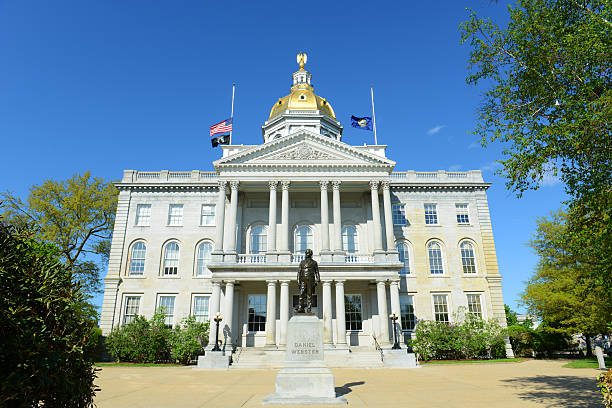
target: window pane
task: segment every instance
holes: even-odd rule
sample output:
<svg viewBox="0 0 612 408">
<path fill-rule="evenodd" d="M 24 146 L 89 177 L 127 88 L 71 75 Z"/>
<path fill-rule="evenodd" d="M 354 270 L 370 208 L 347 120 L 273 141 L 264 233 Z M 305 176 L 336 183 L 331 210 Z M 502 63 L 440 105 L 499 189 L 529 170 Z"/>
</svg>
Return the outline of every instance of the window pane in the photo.
<svg viewBox="0 0 612 408">
<path fill-rule="evenodd" d="M 140 296 L 127 296 L 125 299 L 125 304 L 123 324 L 127 324 L 132 322 L 139 312 Z"/>
<path fill-rule="evenodd" d="M 170 204 L 169 207 L 168 221 L 168 225 L 173 226 L 181 226 L 183 222 L 182 217 L 183 219 L 183 205 L 181 204 Z"/>
<path fill-rule="evenodd" d="M 213 248 L 212 244 L 209 242 L 202 242 L 198 247 L 197 256 L 196 275 L 201 276 L 209 274 L 209 269 L 208 271 L 207 265 L 211 259 L 211 255 Z"/>
<path fill-rule="evenodd" d="M 175 242 L 171 242 L 166 245 L 164 252 L 164 260 L 163 275 L 175 275 L 178 273 L 179 253 L 179 245 Z"/>
<path fill-rule="evenodd" d="M 209 296 L 194 296 L 193 314 L 196 319 L 196 321 L 200 322 L 204 322 L 209 321 Z"/>
<path fill-rule="evenodd" d="M 400 274 L 410 274 L 410 260 L 409 249 L 407 244 L 399 241 L 396 245 L 396 249 L 397 249 L 400 261 L 403 265 L 402 269 L 400 270 Z"/>
<path fill-rule="evenodd" d="M 436 242 L 430 242 L 428 245 L 428 250 L 430 269 L 430 274 L 443 274 L 443 264 L 441 248 L 440 244 Z"/>
<path fill-rule="evenodd" d="M 265 226 L 260 225 L 252 227 L 251 232 L 251 244 L 250 253 L 254 254 L 265 253 L 267 250 L 267 227 Z"/>
<path fill-rule="evenodd" d="M 313 249 L 313 240 L 312 229 L 308 226 L 299 226 L 295 231 L 294 253 L 304 254 L 306 249 Z"/>
<path fill-rule="evenodd" d="M 248 295 L 248 331 L 252 332 L 257 331 L 265 331 L 266 317 L 266 295 Z"/>
<path fill-rule="evenodd" d="M 211 204 L 204 204 L 202 205 L 201 214 L 201 225 L 214 225 L 215 221 L 215 205 Z"/>
<path fill-rule="evenodd" d="M 480 294 L 469 294 L 467 295 L 468 305 L 468 312 L 476 316 L 481 317 L 482 317 L 481 297 Z"/>
<path fill-rule="evenodd" d="M 359 252 L 358 238 L 357 231 L 356 227 L 352 225 L 342 227 L 342 236 L 343 250 L 350 254 Z"/>
<path fill-rule="evenodd" d="M 345 296 L 345 312 L 346 330 L 362 330 L 362 309 L 361 294 L 350 294 Z"/>
<path fill-rule="evenodd" d="M 475 259 L 473 245 L 468 242 L 462 242 L 460 246 L 461 255 L 463 271 L 465 273 L 476 273 Z"/>
<path fill-rule="evenodd" d="M 448 306 L 447 299 L 447 295 L 433 295 L 434 309 L 434 316 L 436 321 L 448 323 L 449 321 Z"/>
<path fill-rule="evenodd" d="M 392 216 L 393 224 L 396 225 L 406 225 L 407 223 L 405 213 L 405 205 L 400 203 L 396 203 L 392 204 Z"/>
<path fill-rule="evenodd" d="M 457 223 L 462 224 L 469 224 L 469 219 L 468 204 L 456 204 L 456 213 Z"/>
<path fill-rule="evenodd" d="M 426 204 L 424 205 L 425 211 L 425 224 L 431 225 L 432 224 L 436 224 L 438 223 L 437 214 L 437 205 L 435 204 Z"/>
<path fill-rule="evenodd" d="M 413 300 L 413 295 L 400 295 L 401 322 L 401 326 L 403 330 L 414 330 L 416 323 L 416 318 L 414 313 Z"/>
<path fill-rule="evenodd" d="M 139 226 L 149 226 L 150 224 L 151 210 L 151 205 L 149 204 L 138 204 L 137 206 L 136 217 L 136 225 Z"/>
<path fill-rule="evenodd" d="M 130 262 L 129 275 L 141 275 L 144 273 L 144 269 L 146 253 L 146 246 L 144 242 L 141 241 L 134 244 L 132 248 L 131 258 Z"/>
<path fill-rule="evenodd" d="M 165 324 L 170 327 L 173 325 L 174 309 L 175 300 L 175 296 L 159 296 L 159 303 L 158 310 L 162 311 L 165 315 Z"/>
</svg>

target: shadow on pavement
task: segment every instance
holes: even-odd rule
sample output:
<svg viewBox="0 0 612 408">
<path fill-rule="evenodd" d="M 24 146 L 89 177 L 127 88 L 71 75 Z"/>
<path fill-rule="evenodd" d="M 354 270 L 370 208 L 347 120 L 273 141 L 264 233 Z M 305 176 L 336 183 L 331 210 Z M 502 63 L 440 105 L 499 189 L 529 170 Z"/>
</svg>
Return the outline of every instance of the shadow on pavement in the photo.
<svg viewBox="0 0 612 408">
<path fill-rule="evenodd" d="M 352 391 L 351 387 L 365 384 L 365 381 L 360 381 L 356 382 L 353 382 L 344 384 L 344 385 L 339 387 L 335 387 L 335 391 L 337 397 L 345 395 L 351 392 Z"/>
<path fill-rule="evenodd" d="M 519 389 L 519 398 L 544 404 L 547 406 L 575 408 L 598 407 L 602 406 L 601 398 L 596 387 L 596 382 L 594 378 L 584 378 L 568 376 L 551 376 L 539 375 L 541 376 L 523 377 L 502 380 L 511 386 Z"/>
</svg>

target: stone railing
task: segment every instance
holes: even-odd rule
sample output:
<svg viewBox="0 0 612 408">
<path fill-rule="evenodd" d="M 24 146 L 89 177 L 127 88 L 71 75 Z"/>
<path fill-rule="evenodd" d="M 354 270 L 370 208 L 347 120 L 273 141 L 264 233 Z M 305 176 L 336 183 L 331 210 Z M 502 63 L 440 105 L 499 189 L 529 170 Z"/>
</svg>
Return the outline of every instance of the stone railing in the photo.
<svg viewBox="0 0 612 408">
<path fill-rule="evenodd" d="M 373 260 L 373 256 L 368 255 L 356 254 L 350 254 L 345 256 L 345 262 L 348 263 L 373 263 L 374 259 Z"/>
<path fill-rule="evenodd" d="M 291 262 L 294 263 L 299 263 L 306 258 L 304 254 L 292 254 L 291 258 Z"/>
<path fill-rule="evenodd" d="M 242 264 L 259 264 L 264 263 L 266 262 L 266 258 L 265 254 L 238 254 L 237 259 L 237 263 Z"/>
<path fill-rule="evenodd" d="M 141 182 L 148 183 L 152 182 L 191 183 L 206 181 L 210 182 L 216 180 L 217 176 L 216 172 L 208 171 L 193 170 L 191 171 L 172 171 L 164 170 L 155 172 L 147 171 L 143 171 L 125 170 L 123 177 L 122 182 L 127 183 L 137 183 Z"/>
<path fill-rule="evenodd" d="M 474 170 L 463 172 L 449 172 L 442 170 L 434 172 L 421 172 L 413 171 L 395 172 L 391 173 L 390 178 L 393 183 L 463 183 L 467 182 L 484 183 L 484 181 L 480 170 Z"/>
</svg>

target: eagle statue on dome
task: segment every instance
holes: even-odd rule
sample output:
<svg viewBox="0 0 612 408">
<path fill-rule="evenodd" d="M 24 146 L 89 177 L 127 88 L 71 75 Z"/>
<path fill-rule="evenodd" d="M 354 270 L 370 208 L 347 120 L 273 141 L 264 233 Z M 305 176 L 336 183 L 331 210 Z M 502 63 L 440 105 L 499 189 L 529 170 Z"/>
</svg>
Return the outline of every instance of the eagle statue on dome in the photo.
<svg viewBox="0 0 612 408">
<path fill-rule="evenodd" d="M 300 69 L 304 69 L 304 67 L 307 62 L 307 55 L 305 52 L 301 52 L 297 54 L 296 58 Z"/>
</svg>

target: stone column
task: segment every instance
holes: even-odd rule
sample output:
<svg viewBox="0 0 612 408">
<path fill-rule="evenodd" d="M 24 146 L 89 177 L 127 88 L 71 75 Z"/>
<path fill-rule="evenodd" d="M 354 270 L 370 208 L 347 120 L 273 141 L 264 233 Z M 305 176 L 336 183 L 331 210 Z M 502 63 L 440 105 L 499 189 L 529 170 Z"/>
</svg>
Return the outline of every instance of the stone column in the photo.
<svg viewBox="0 0 612 408">
<path fill-rule="evenodd" d="M 374 253 L 382 253 L 383 251 L 382 239 L 381 224 L 378 191 L 379 181 L 370 181 L 371 195 L 371 203 L 373 219 L 374 245 Z"/>
<path fill-rule="evenodd" d="M 234 281 L 226 281 L 225 290 L 225 303 L 224 328 L 224 332 L 227 336 L 227 343 L 233 344 L 234 335 L 233 330 L 233 313 L 234 291 Z"/>
<path fill-rule="evenodd" d="M 385 225 L 386 245 L 387 252 L 396 252 L 394 230 L 392 212 L 392 208 L 390 192 L 390 182 L 387 180 L 381 182 L 383 189 L 383 205 L 384 209 Z"/>
<path fill-rule="evenodd" d="M 323 303 L 323 326 L 324 324 L 323 340 L 325 345 L 329 346 L 333 345 L 332 303 L 331 281 L 322 281 L 323 289 L 322 287 Z"/>
<path fill-rule="evenodd" d="M 276 280 L 267 280 L 267 297 L 266 320 L 266 342 L 265 346 L 269 348 L 276 348 Z"/>
<path fill-rule="evenodd" d="M 276 232 L 277 198 L 277 181 L 269 181 L 269 187 L 270 191 L 269 200 L 269 211 L 268 234 L 268 241 L 267 252 L 272 253 L 276 252 Z"/>
<path fill-rule="evenodd" d="M 289 190 L 290 182 L 286 180 L 281 181 L 282 191 L 281 214 L 280 237 L 280 245 L 279 252 L 285 254 L 285 258 L 288 257 L 289 253 L 288 234 L 289 236 Z M 285 261 L 289 261 L 289 259 L 282 259 Z"/>
<path fill-rule="evenodd" d="M 321 213 L 321 253 L 328 252 L 330 251 L 329 230 L 329 212 L 328 193 L 328 189 L 329 181 L 325 180 L 320 180 Z"/>
<path fill-rule="evenodd" d="M 220 310 L 220 297 L 221 291 L 220 282 L 216 281 L 212 281 L 212 292 L 209 307 L 209 316 L 210 320 L 209 331 L 209 342 L 207 348 L 209 350 L 213 348 L 214 346 L 216 335 L 216 324 L 213 320 L 215 316 Z M 219 336 L 221 340 L 223 338 L 221 330 L 221 326 Z"/>
<path fill-rule="evenodd" d="M 378 341 L 381 346 L 385 345 L 389 345 L 388 314 L 387 308 L 386 287 L 386 283 L 383 281 L 377 281 L 377 294 L 378 312 L 380 325 L 379 332 Z"/>
<path fill-rule="evenodd" d="M 336 319 L 337 339 L 336 343 L 337 347 L 346 347 L 346 329 L 345 310 L 344 287 L 344 281 L 339 279 L 336 283 Z"/>
<path fill-rule="evenodd" d="M 398 333 L 401 339 L 401 310 L 399 290 L 399 280 L 394 280 L 390 282 L 390 293 L 391 313 L 395 313 L 400 317 L 397 321 L 397 327 L 400 332 Z"/>
<path fill-rule="evenodd" d="M 281 286 L 280 291 L 280 337 L 279 346 L 286 347 L 287 333 L 287 325 L 289 318 L 289 280 L 281 280 L 280 283 Z"/>
<path fill-rule="evenodd" d="M 238 189 L 239 181 L 231 181 L 230 184 L 231 191 L 230 202 L 228 229 L 227 233 L 228 237 L 227 242 L 227 248 L 225 252 L 236 253 L 236 225 L 238 202 Z"/>
<path fill-rule="evenodd" d="M 333 220 L 334 224 L 333 247 L 334 252 L 343 252 L 341 231 L 342 229 L 341 213 L 340 194 L 340 181 L 332 181 L 333 193 Z"/>
<path fill-rule="evenodd" d="M 219 180 L 218 183 L 219 189 L 219 193 L 216 204 L 215 213 L 216 235 L 214 245 L 214 252 L 222 252 L 223 250 L 224 231 L 225 217 L 226 186 L 227 182 L 224 180 Z"/>
</svg>

